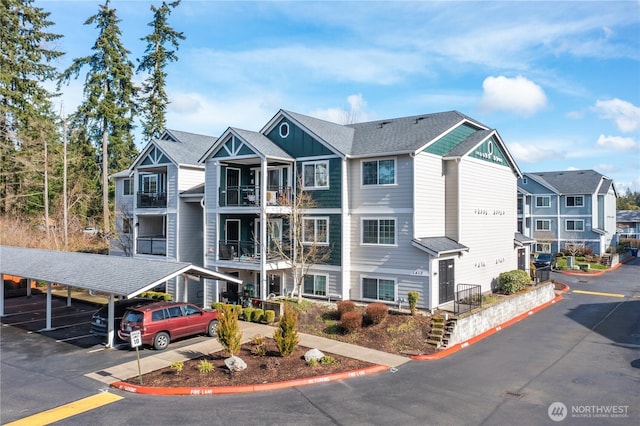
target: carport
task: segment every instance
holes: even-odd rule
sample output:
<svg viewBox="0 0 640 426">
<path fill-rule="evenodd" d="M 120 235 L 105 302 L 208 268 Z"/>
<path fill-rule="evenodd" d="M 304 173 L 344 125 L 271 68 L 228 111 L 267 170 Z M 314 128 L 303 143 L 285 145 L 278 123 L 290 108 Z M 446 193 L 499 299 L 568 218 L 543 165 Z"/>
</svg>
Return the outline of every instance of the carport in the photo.
<svg viewBox="0 0 640 426">
<path fill-rule="evenodd" d="M 52 294 L 51 287 L 52 283 L 66 285 L 68 289 L 67 306 L 71 306 L 71 288 L 74 287 L 108 294 L 108 305 L 109 317 L 107 346 L 112 348 L 115 335 L 114 326 L 114 302 L 116 296 L 128 299 L 157 286 L 175 277 L 182 277 L 184 291 L 180 291 L 180 279 L 178 283 L 176 299 L 180 301 L 180 294 L 186 297 L 187 281 L 191 278 L 198 278 L 203 285 L 204 300 L 208 300 L 203 279 L 224 280 L 242 284 L 240 279 L 188 263 L 127 257 L 56 251 L 8 246 L 0 246 L 0 275 L 13 275 L 33 280 L 47 282 L 46 305 L 46 330 L 52 330 L 51 306 Z M 4 315 L 4 279 L 0 289 L 0 317 Z"/>
</svg>

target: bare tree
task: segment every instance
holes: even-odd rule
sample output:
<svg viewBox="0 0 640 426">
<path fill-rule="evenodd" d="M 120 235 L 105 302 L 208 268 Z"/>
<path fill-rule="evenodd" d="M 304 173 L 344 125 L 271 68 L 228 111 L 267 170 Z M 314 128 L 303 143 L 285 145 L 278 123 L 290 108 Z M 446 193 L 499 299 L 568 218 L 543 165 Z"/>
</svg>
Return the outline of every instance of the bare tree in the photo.
<svg viewBox="0 0 640 426">
<path fill-rule="evenodd" d="M 310 268 L 314 265 L 326 263 L 329 259 L 331 254 L 331 246 L 328 240 L 328 222 L 320 226 L 312 214 L 316 204 L 310 193 L 303 190 L 301 180 L 298 179 L 298 189 L 293 196 L 284 195 L 279 198 L 278 203 L 291 209 L 285 217 L 286 225 L 282 224 L 285 230 L 288 225 L 288 232 L 280 238 L 274 234 L 274 230 L 268 227 L 268 243 L 264 249 L 268 249 L 288 265 L 291 270 L 294 283 L 294 292 L 297 292 L 298 302 L 301 302 L 304 279 Z"/>
<path fill-rule="evenodd" d="M 105 236 L 109 241 L 110 245 L 120 249 L 124 252 L 125 256 L 129 257 L 132 256 L 133 244 L 133 232 L 132 228 L 133 224 L 133 214 L 131 205 L 121 204 L 118 209 L 115 220 L 117 220 L 113 227 L 114 231 L 109 233 Z"/>
</svg>

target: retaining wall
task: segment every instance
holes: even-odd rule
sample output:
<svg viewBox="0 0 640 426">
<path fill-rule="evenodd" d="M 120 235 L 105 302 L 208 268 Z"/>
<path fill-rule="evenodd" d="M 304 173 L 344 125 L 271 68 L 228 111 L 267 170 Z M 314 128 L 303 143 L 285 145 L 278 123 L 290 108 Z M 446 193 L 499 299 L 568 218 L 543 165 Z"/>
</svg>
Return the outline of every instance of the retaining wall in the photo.
<svg viewBox="0 0 640 426">
<path fill-rule="evenodd" d="M 555 298 L 554 283 L 548 282 L 531 289 L 525 293 L 518 295 L 513 295 L 504 301 L 463 315 L 457 319 L 457 323 L 449 340 L 448 346 L 450 347 L 458 343 L 463 342 L 488 330 L 506 322 L 511 319 L 523 313 L 551 300 Z"/>
</svg>

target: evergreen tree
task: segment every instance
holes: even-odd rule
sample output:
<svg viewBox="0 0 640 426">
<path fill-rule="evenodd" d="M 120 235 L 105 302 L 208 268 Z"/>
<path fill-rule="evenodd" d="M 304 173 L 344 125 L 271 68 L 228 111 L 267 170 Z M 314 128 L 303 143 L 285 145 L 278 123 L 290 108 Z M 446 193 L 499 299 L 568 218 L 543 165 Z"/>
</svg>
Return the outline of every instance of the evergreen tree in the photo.
<svg viewBox="0 0 640 426">
<path fill-rule="evenodd" d="M 50 13 L 32 5 L 33 0 L 0 0 L 0 201 L 0 212 L 7 214 L 42 214 L 49 201 L 44 196 L 48 189 L 45 178 L 52 162 L 47 156 L 55 155 L 57 137 L 51 100 L 54 95 L 44 88 L 44 82 L 57 80 L 57 70 L 50 63 L 64 53 L 51 48 L 51 44 L 63 36 L 46 31 L 54 23 L 48 19 Z"/>
<path fill-rule="evenodd" d="M 109 174 L 128 167 L 137 154 L 132 134 L 136 109 L 135 97 L 137 90 L 133 82 L 134 66 L 128 58 L 129 52 L 121 42 L 121 31 L 118 24 L 121 20 L 116 16 L 116 9 L 110 8 L 108 0 L 99 9 L 98 13 L 87 19 L 85 25 L 95 24 L 99 34 L 90 56 L 75 58 L 71 66 L 63 72 L 60 82 L 67 82 L 73 77 L 77 78 L 83 67 L 88 66 L 84 88 L 84 99 L 75 114 L 77 119 L 85 125 L 90 139 L 95 145 L 100 147 L 103 229 L 105 233 L 110 230 L 109 207 Z"/>
<path fill-rule="evenodd" d="M 151 9 L 154 14 L 154 19 L 147 25 L 153 28 L 153 32 L 141 39 L 147 42 L 145 53 L 139 64 L 137 71 L 150 73 L 143 84 L 142 93 L 143 103 L 141 107 L 143 118 L 143 134 L 146 139 L 158 137 L 165 126 L 166 120 L 165 115 L 167 106 L 169 102 L 165 88 L 167 74 L 164 70 L 169 62 L 175 62 L 178 58 L 174 50 L 168 50 L 165 45 L 170 44 L 177 50 L 179 46 L 179 39 L 184 41 L 185 37 L 182 32 L 177 32 L 166 23 L 172 9 L 179 5 L 180 0 L 169 3 L 163 2 L 161 7 L 157 8 L 151 4 Z"/>
</svg>

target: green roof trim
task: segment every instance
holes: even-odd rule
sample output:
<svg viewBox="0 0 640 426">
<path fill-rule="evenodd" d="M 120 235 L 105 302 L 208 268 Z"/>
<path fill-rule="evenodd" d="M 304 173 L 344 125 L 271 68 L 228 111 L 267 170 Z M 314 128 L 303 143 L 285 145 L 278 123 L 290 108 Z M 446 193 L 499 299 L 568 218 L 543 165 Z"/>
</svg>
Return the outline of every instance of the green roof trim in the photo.
<svg viewBox="0 0 640 426">
<path fill-rule="evenodd" d="M 242 141 L 234 136 L 227 140 L 224 144 L 220 146 L 213 156 L 215 158 L 226 158 L 238 156 L 256 155 L 255 151 Z"/>
<path fill-rule="evenodd" d="M 502 165 L 508 167 L 510 166 L 506 156 L 501 147 L 493 136 L 485 141 L 470 153 L 470 157 L 483 160 L 494 164 Z"/>
<path fill-rule="evenodd" d="M 154 147 L 144 159 L 141 163 L 141 165 L 150 165 L 167 164 L 172 163 L 161 151 Z"/>
</svg>

